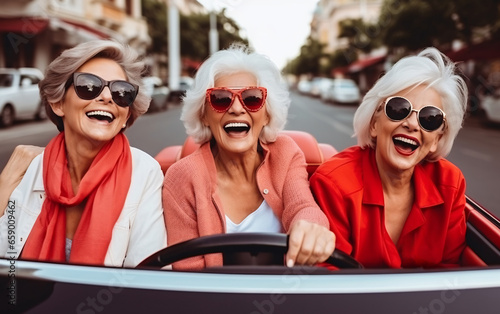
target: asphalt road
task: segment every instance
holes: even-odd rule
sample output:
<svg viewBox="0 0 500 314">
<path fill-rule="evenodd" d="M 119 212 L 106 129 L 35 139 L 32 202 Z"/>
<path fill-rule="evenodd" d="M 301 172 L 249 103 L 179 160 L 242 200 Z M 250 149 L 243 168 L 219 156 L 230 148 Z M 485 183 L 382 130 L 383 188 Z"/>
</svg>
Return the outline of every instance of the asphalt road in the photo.
<svg viewBox="0 0 500 314">
<path fill-rule="evenodd" d="M 467 194 L 500 218 L 500 144 L 500 127 L 485 126 L 477 117 L 471 116 L 466 119 L 465 123 L 456 140 L 449 159 L 462 169 L 467 182 Z M 357 107 L 328 104 L 323 103 L 318 99 L 292 93 L 292 103 L 289 113 L 289 120 L 286 128 L 306 131 L 314 135 L 319 142 L 328 143 L 340 150 L 355 144 L 356 140 L 352 136 L 352 117 Z M 180 117 L 181 105 L 170 105 L 167 111 L 142 116 L 126 133 L 132 146 L 138 147 L 154 156 L 165 146 L 182 144 L 186 136 Z M 0 129 L 0 167 L 3 168 L 16 144 L 30 144 L 44 146 L 57 132 L 55 126 L 48 121 L 43 122 L 28 122 L 16 125 L 8 129 Z"/>
</svg>

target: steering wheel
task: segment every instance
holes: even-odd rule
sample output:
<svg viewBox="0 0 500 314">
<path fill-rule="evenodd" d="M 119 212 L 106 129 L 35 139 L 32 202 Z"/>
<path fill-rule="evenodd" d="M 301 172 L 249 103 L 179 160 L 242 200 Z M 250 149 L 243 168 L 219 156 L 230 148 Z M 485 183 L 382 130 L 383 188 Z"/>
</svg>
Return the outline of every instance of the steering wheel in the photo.
<svg viewBox="0 0 500 314">
<path fill-rule="evenodd" d="M 284 265 L 284 256 L 288 249 L 288 235 L 280 233 L 234 233 L 232 234 L 219 234 L 200 237 L 185 241 L 165 248 L 153 254 L 141 262 L 137 267 L 162 267 L 187 258 L 202 255 L 214 253 L 223 253 L 223 265 Z M 361 264 L 349 255 L 339 250 L 335 250 L 333 254 L 324 262 L 340 268 L 364 268 Z"/>
</svg>

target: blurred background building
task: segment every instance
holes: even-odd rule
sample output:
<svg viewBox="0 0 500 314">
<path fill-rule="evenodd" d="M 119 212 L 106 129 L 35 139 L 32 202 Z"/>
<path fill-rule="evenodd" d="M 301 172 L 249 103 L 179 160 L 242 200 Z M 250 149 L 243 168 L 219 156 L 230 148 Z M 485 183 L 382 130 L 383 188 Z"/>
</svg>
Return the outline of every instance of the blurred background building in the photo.
<svg viewBox="0 0 500 314">
<path fill-rule="evenodd" d="M 346 48 L 349 44 L 346 38 L 339 38 L 341 31 L 339 22 L 348 19 L 361 19 L 365 21 L 375 23 L 378 19 L 383 0 L 320 0 L 317 5 L 311 24 L 311 37 L 317 40 L 321 43 L 325 45 L 325 52 L 331 53 L 340 48 Z"/>
<path fill-rule="evenodd" d="M 44 71 L 47 65 L 64 50 L 79 43 L 93 39 L 113 38 L 132 46 L 141 54 L 145 54 L 147 48 L 151 42 L 151 38 L 148 33 L 148 26 L 141 13 L 141 0 L 98 0 L 94 1 L 76 0 L 0 0 L 1 9 L 0 14 L 0 36 L 1 40 L 0 61 L 0 67 L 35 67 Z"/>
<path fill-rule="evenodd" d="M 324 47 L 323 52 L 327 54 L 332 54 L 339 49 L 343 49 L 348 52 L 352 50 L 350 46 L 352 43 L 347 36 L 343 36 L 345 31 L 342 29 L 344 21 L 348 20 L 374 24 L 378 21 L 383 0 L 320 0 L 311 23 L 311 38 L 318 41 Z M 383 69 L 387 53 L 385 47 L 365 52 L 362 49 L 357 62 L 353 62 L 347 66 L 334 68 L 330 75 L 334 77 L 348 77 L 354 79 L 358 83 L 360 90 L 364 91 L 368 90 L 371 85 L 378 78 L 379 74 Z M 360 26 L 353 25 L 352 32 L 361 34 L 365 31 Z M 357 45 L 365 45 L 360 40 Z M 348 59 L 350 55 L 346 55 Z"/>
</svg>

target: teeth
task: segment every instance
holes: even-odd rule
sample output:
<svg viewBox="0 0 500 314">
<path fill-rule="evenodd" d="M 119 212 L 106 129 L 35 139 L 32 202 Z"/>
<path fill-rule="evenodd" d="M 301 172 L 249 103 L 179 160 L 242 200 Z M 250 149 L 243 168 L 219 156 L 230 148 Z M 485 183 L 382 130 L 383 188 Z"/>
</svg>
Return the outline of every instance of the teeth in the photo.
<svg viewBox="0 0 500 314">
<path fill-rule="evenodd" d="M 399 141 L 407 143 L 411 145 L 418 146 L 418 143 L 416 141 L 403 137 L 395 137 L 394 139 Z"/>
<path fill-rule="evenodd" d="M 249 127 L 249 125 L 245 123 L 230 123 L 224 126 L 225 128 L 240 127 Z"/>
<path fill-rule="evenodd" d="M 113 119 L 113 115 L 111 113 L 103 111 L 92 111 L 87 113 L 87 116 L 94 116 L 96 115 L 105 116 L 111 119 Z"/>
</svg>

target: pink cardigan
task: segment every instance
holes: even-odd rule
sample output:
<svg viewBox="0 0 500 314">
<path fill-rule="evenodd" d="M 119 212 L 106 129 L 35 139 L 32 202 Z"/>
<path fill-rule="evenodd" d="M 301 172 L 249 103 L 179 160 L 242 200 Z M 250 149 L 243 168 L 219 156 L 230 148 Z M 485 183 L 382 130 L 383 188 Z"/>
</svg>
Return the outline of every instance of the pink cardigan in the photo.
<svg viewBox="0 0 500 314">
<path fill-rule="evenodd" d="M 168 245 L 173 244 L 197 237 L 221 233 L 225 233 L 225 213 L 220 199 L 216 190 L 216 169 L 209 141 L 190 155 L 178 161 L 169 168 L 165 175 L 163 190 L 163 203 Z M 304 155 L 293 139 L 285 135 L 279 135 L 275 142 L 262 145 L 265 158 L 257 170 L 257 180 L 259 188 L 263 197 L 273 210 L 287 232 L 294 221 L 301 219 L 316 223 L 329 228 L 328 220 L 315 201 L 310 191 Z M 222 265 L 222 254 L 211 254 L 203 256 L 186 259 L 173 265 L 175 269 L 200 269 L 206 267 Z"/>
</svg>

